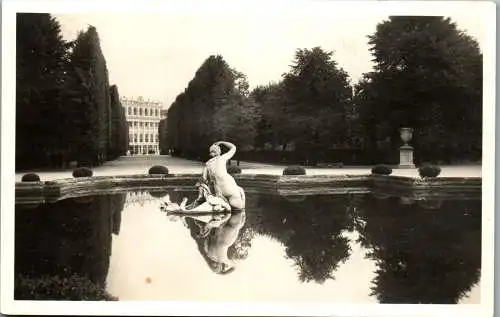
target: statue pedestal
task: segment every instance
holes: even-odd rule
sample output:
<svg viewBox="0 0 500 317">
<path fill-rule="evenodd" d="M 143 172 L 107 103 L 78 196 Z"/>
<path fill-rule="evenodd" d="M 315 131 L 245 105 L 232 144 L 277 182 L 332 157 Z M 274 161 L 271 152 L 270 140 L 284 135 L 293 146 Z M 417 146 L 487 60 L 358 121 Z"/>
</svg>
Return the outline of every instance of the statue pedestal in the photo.
<svg viewBox="0 0 500 317">
<path fill-rule="evenodd" d="M 408 145 L 404 145 L 400 147 L 400 161 L 399 168 L 415 168 L 415 166 L 413 160 L 413 147 Z"/>
</svg>

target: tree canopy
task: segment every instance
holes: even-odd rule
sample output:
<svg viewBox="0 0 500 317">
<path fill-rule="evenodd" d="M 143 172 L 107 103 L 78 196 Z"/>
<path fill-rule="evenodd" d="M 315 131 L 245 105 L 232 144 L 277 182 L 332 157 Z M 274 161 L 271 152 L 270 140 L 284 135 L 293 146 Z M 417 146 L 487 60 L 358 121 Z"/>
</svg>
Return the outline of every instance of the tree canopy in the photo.
<svg viewBox="0 0 500 317">
<path fill-rule="evenodd" d="M 81 31 L 74 41 L 63 41 L 59 23 L 50 14 L 32 13 L 19 13 L 17 17 L 16 58 L 17 65 L 16 84 L 16 169 L 24 169 L 49 166 L 61 167 L 75 160 L 80 164 L 98 165 L 107 160 L 125 154 L 128 147 L 128 129 L 123 108 L 119 100 L 118 89 L 115 85 L 110 88 L 105 58 L 101 50 L 99 38 L 96 28 L 91 26 L 85 31 Z"/>
<path fill-rule="evenodd" d="M 401 144 L 398 129 L 402 127 L 413 127 L 415 131 L 413 143 L 416 149 L 416 160 L 444 161 L 453 158 L 480 156 L 482 129 L 482 56 L 477 42 L 462 31 L 449 18 L 437 17 L 411 17 L 397 16 L 378 24 L 375 34 L 369 36 L 370 50 L 373 54 L 375 66 L 373 72 L 366 74 L 356 87 L 356 95 L 354 103 L 359 110 L 360 119 L 359 123 L 363 128 L 367 148 L 381 147 L 384 143 L 394 149 Z"/>
</svg>

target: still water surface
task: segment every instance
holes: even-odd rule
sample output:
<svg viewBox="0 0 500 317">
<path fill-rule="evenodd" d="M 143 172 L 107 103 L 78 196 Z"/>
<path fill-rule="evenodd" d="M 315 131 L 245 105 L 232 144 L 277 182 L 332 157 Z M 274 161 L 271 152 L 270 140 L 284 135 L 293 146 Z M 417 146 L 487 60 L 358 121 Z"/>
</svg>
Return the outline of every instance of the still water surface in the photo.
<svg viewBox="0 0 500 317">
<path fill-rule="evenodd" d="M 233 215 L 223 226 L 213 230 L 205 237 L 201 234 L 206 218 L 187 218 L 171 217 L 160 211 L 160 204 L 166 192 L 130 192 L 118 194 L 83 197 L 30 207 L 16 206 L 16 275 L 33 276 L 44 274 L 64 274 L 69 271 L 76 272 L 105 287 L 108 292 L 122 300 L 174 300 L 347 302 L 368 303 L 480 303 L 481 234 L 481 201 L 477 199 L 416 202 L 396 197 L 376 197 L 372 195 L 324 195 L 293 197 L 247 193 L 247 208 L 244 214 Z M 196 193 L 169 191 L 172 201 L 178 201 L 185 196 L 192 200 Z M 234 267 L 226 274 L 216 273 Z"/>
</svg>

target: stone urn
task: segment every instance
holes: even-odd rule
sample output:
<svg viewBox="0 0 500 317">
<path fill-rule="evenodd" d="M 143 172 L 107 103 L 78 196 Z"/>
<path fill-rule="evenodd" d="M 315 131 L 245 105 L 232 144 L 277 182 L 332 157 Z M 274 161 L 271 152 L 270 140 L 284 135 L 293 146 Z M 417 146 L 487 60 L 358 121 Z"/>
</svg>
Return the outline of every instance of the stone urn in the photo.
<svg viewBox="0 0 500 317">
<path fill-rule="evenodd" d="M 400 128 L 400 135 L 402 140 L 405 144 L 403 145 L 408 145 L 408 143 L 412 138 L 413 132 L 413 128 L 403 127 L 404 128 Z"/>
<path fill-rule="evenodd" d="M 401 138 L 404 143 L 404 145 L 400 147 L 400 161 L 399 168 L 415 168 L 413 157 L 413 147 L 408 144 L 408 143 L 412 138 L 413 132 L 413 128 L 407 127 L 402 127 L 404 128 L 400 128 L 400 134 Z"/>
</svg>

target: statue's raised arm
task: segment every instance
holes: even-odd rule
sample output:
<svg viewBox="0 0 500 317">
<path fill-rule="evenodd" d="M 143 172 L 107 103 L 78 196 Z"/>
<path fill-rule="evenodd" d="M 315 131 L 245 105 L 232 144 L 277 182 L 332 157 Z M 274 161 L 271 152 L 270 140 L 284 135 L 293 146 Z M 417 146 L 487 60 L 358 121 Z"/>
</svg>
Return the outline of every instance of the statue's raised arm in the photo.
<svg viewBox="0 0 500 317">
<path fill-rule="evenodd" d="M 230 160 L 234 155 L 236 152 L 236 146 L 233 144 L 229 142 L 221 141 L 217 141 L 219 142 L 214 143 L 214 145 L 219 145 L 221 144 L 227 146 L 229 149 L 229 151 L 220 156 L 226 160 Z"/>
</svg>

